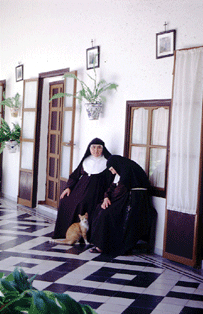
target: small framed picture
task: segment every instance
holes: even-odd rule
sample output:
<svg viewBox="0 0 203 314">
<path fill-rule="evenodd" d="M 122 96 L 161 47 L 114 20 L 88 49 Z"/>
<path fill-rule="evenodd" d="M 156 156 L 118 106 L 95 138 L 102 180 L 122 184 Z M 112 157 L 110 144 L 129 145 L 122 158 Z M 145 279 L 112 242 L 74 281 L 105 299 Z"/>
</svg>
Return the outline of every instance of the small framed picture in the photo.
<svg viewBox="0 0 203 314">
<path fill-rule="evenodd" d="M 16 82 L 23 80 L 23 65 L 20 65 L 15 68 L 16 70 Z"/>
<path fill-rule="evenodd" d="M 98 68 L 100 65 L 100 47 L 98 46 L 94 46 L 96 47 L 88 48 L 86 51 L 86 65 L 87 70 L 90 69 L 94 68 Z"/>
<path fill-rule="evenodd" d="M 176 39 L 176 30 L 170 30 L 168 31 L 167 31 L 159 33 L 156 34 L 156 57 L 157 59 L 160 58 L 172 56 L 174 55 Z"/>
</svg>

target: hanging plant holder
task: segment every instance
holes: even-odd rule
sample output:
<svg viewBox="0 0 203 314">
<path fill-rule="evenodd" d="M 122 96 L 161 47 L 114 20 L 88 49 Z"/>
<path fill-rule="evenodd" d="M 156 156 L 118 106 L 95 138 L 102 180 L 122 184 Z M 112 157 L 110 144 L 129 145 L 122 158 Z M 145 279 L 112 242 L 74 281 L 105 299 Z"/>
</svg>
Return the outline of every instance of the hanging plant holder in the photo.
<svg viewBox="0 0 203 314">
<path fill-rule="evenodd" d="M 81 88 L 78 92 L 74 94 L 64 93 L 58 93 L 52 96 L 50 100 L 49 99 L 50 102 L 55 99 L 67 96 L 68 97 L 73 97 L 79 100 L 79 103 L 83 102 L 87 102 L 89 103 L 85 103 L 85 106 L 90 120 L 95 120 L 99 118 L 99 115 L 102 111 L 102 104 L 105 102 L 106 98 L 103 94 L 107 91 L 117 90 L 118 84 L 114 83 L 108 83 L 103 79 L 101 79 L 98 83 L 97 80 L 97 74 L 95 68 L 94 64 L 93 67 L 94 75 L 92 76 L 88 74 L 88 76 L 91 80 L 92 84 L 89 86 L 83 81 L 78 78 L 74 73 L 66 73 L 63 78 L 71 78 L 77 81 L 81 84 Z"/>
<path fill-rule="evenodd" d="M 13 117 L 17 117 L 19 112 L 19 108 L 11 107 L 10 110 L 12 118 Z"/>
<path fill-rule="evenodd" d="M 86 110 L 88 114 L 88 118 L 91 120 L 97 120 L 99 119 L 99 115 L 102 111 L 102 103 L 86 103 L 85 106 L 86 106 Z"/>
<path fill-rule="evenodd" d="M 20 97 L 19 93 L 16 93 L 15 97 L 11 97 L 5 98 L 5 93 L 4 91 L 3 96 L 4 99 L 0 104 L 1 105 L 4 107 L 6 106 L 10 108 L 11 116 L 13 117 L 17 117 L 21 106 Z"/>
<path fill-rule="evenodd" d="M 11 140 L 7 142 L 6 143 L 6 148 L 8 149 L 9 153 L 13 153 L 17 152 L 19 145 L 17 141 Z"/>
</svg>

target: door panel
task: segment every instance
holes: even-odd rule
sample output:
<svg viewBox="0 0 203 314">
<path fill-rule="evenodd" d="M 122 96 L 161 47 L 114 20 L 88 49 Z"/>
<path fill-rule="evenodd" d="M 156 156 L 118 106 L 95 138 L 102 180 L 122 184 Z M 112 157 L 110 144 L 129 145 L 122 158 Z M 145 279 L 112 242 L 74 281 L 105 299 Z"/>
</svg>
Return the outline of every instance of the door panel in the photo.
<svg viewBox="0 0 203 314">
<path fill-rule="evenodd" d="M 64 98 L 54 99 L 50 104 L 50 110 L 48 144 L 47 179 L 46 200 L 46 204 L 56 208 L 58 207 L 59 197 L 65 186 L 68 179 L 69 175 L 72 171 L 72 165 L 74 142 L 74 131 L 75 109 L 75 97 L 66 97 Z M 66 78 L 63 82 L 55 83 L 50 83 L 50 98 L 55 94 L 60 92 L 64 92 L 73 94 L 76 93 L 76 81 L 71 78 Z M 76 75 L 78 73 L 72 72 Z"/>
<path fill-rule="evenodd" d="M 21 150 L 24 156 L 20 156 L 19 184 L 18 202 L 29 207 L 35 207 L 37 202 L 38 176 L 39 155 L 40 133 L 41 123 L 42 101 L 44 80 L 47 78 L 51 78 L 61 76 L 70 71 L 69 68 L 60 69 L 60 70 L 39 73 L 39 78 L 31 80 L 25 80 L 24 83 L 23 108 L 22 109 L 22 131 Z M 28 115 L 30 123 L 26 126 L 27 119 Z M 36 89 L 33 87 L 37 84 Z M 24 131 L 23 123 L 25 127 Z"/>
<path fill-rule="evenodd" d="M 47 172 L 46 195 L 46 204 L 53 207 L 57 208 L 58 203 L 57 198 L 58 193 L 59 195 L 58 187 L 59 189 L 59 167 L 60 153 L 61 131 L 61 119 L 62 115 L 63 99 L 59 98 L 60 99 L 55 99 L 50 103 L 49 110 L 49 120 L 48 139 L 48 143 L 47 166 Z M 50 83 L 50 99 L 54 95 L 58 93 L 64 92 L 64 83 L 63 81 L 59 83 Z"/>
<path fill-rule="evenodd" d="M 201 253 L 199 248 L 202 243 L 202 195 L 203 137 L 202 86 L 202 65 L 203 51 L 202 47 L 197 48 L 185 49 L 175 51 L 174 65 L 172 113 L 171 119 L 170 148 L 168 176 L 167 194 L 166 201 L 166 212 L 163 256 L 174 261 L 180 262 L 192 267 L 201 266 L 200 257 Z"/>
<path fill-rule="evenodd" d="M 0 81 L 0 103 L 3 99 L 3 92 L 5 92 L 6 81 L 4 80 L 5 81 Z M 0 192 L 1 194 L 2 184 L 2 158 L 3 154 L 0 154 Z M 4 110 L 3 106 L 0 106 L 0 121 L 4 116 Z M 1 124 L 1 120 L 0 122 Z"/>
<path fill-rule="evenodd" d="M 30 207 L 35 207 L 35 197 L 33 197 L 34 171 L 35 164 L 34 162 L 35 158 L 36 130 L 37 121 L 37 117 L 38 109 L 37 111 L 38 91 L 38 79 L 33 79 L 29 80 L 24 80 L 23 102 L 22 109 L 22 121 L 21 134 L 20 157 L 20 161 L 19 184 L 18 199 L 18 203 Z"/>
</svg>

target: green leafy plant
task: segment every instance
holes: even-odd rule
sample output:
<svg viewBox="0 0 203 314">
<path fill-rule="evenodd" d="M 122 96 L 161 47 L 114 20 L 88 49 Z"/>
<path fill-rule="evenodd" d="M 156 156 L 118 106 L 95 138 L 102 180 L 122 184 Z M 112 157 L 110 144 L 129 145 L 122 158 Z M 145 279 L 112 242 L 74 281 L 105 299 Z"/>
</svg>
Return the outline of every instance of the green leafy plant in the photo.
<svg viewBox="0 0 203 314">
<path fill-rule="evenodd" d="M 112 83 L 108 83 L 103 79 L 98 82 L 97 81 L 97 77 L 95 68 L 93 68 L 94 72 L 94 77 L 87 74 L 90 79 L 92 80 L 93 86 L 89 87 L 85 82 L 79 79 L 76 75 L 72 73 L 68 73 L 64 75 L 64 77 L 71 78 L 75 79 L 80 82 L 81 86 L 81 90 L 78 91 L 75 95 L 67 93 L 58 93 L 53 96 L 50 100 L 51 102 L 53 99 L 60 98 L 65 96 L 69 97 L 72 96 L 79 100 L 80 104 L 83 100 L 85 100 L 89 103 L 95 104 L 102 103 L 106 101 L 106 97 L 102 94 L 106 91 L 109 90 L 117 90 L 118 84 Z"/>
<path fill-rule="evenodd" d="M 33 287 L 32 284 L 36 276 L 36 275 L 29 279 L 27 274 L 21 269 L 16 268 L 12 273 L 5 277 L 3 273 L 0 274 L 0 313 L 5 314 L 9 313 L 14 314 L 26 313 L 31 314 L 97 314 L 90 306 L 86 305 L 82 305 L 76 301 L 66 294 L 55 293 L 48 291 L 40 291 Z"/>
<path fill-rule="evenodd" d="M 0 134 L 0 144 L 1 144 L 0 148 L 0 152 L 1 154 L 6 145 L 6 142 L 11 141 L 16 141 L 19 145 L 20 141 L 21 128 L 18 123 L 14 124 L 13 122 L 13 128 L 11 129 L 6 121 L 2 118 L 1 117 Z"/>
<path fill-rule="evenodd" d="M 20 97 L 19 93 L 15 93 L 17 94 L 13 97 L 5 98 L 5 93 L 3 93 L 3 97 L 4 99 L 0 104 L 1 105 L 4 107 L 7 106 L 11 108 L 14 108 L 19 109 L 21 105 L 20 98 Z"/>
</svg>

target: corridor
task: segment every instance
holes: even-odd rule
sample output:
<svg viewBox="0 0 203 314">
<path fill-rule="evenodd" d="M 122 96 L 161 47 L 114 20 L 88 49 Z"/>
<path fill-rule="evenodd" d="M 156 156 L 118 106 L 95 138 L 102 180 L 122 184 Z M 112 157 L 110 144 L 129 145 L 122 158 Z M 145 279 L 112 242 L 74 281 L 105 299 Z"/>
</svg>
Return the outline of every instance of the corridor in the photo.
<svg viewBox="0 0 203 314">
<path fill-rule="evenodd" d="M 202 271 L 171 262 L 156 255 L 139 254 L 113 257 L 100 254 L 93 254 L 89 252 L 89 246 L 77 245 L 73 247 L 51 243 L 50 239 L 55 225 L 53 220 L 28 208 L 17 205 L 13 202 L 0 198 L 0 271 L 7 275 L 17 267 L 21 267 L 31 278 L 34 274 L 38 274 L 33 285 L 40 290 L 47 290 L 67 294 L 82 304 L 88 304 L 99 314 L 150 314 L 196 314 L 203 313 L 203 276 Z"/>
</svg>

